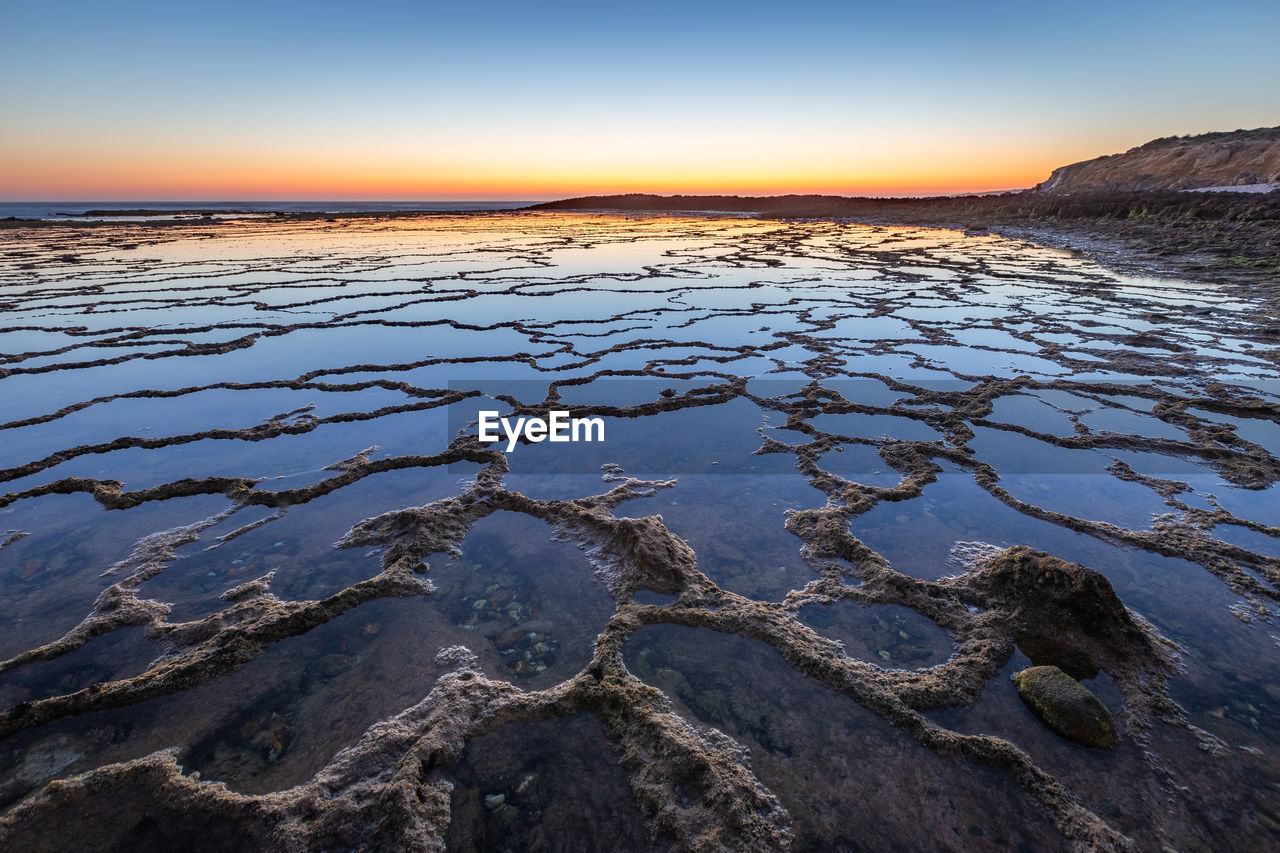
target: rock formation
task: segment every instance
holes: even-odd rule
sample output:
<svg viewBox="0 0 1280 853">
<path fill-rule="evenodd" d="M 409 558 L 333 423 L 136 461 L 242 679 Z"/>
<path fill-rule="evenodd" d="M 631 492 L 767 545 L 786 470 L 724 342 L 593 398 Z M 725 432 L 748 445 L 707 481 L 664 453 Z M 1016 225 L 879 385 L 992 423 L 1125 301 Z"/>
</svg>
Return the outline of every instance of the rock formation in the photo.
<svg viewBox="0 0 1280 853">
<path fill-rule="evenodd" d="M 1107 155 L 1057 168 L 1036 190 L 1055 194 L 1116 191 L 1178 190 L 1280 183 L 1280 126 L 1157 139 L 1119 154 Z"/>
</svg>

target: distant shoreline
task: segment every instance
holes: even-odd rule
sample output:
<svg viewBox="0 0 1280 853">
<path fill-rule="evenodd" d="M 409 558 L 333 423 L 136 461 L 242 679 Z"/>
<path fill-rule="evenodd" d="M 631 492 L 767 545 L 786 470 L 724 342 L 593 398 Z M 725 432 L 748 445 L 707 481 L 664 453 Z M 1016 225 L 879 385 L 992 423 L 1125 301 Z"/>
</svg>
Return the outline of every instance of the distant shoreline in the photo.
<svg viewBox="0 0 1280 853">
<path fill-rule="evenodd" d="M 842 220 L 873 225 L 912 225 L 994 233 L 1030 239 L 1055 247 L 1078 250 L 1122 271 L 1249 283 L 1280 283 L 1280 189 L 1266 193 L 1161 190 L 1080 192 L 1071 194 L 1025 191 L 980 195 L 884 198 L 801 195 L 762 197 L 730 196 L 664 196 L 637 194 L 586 197 L 537 204 L 529 209 L 547 211 L 649 212 L 750 214 L 764 218 Z"/>
<path fill-rule="evenodd" d="M 37 219 L 0 216 L 0 228 L 220 225 L 247 220 L 274 222 L 564 212 L 677 214 L 695 216 L 748 216 L 769 219 L 841 220 L 871 225 L 907 225 L 996 233 L 1081 252 L 1119 271 L 1247 284 L 1280 283 L 1280 190 L 1269 192 L 1118 191 L 1063 194 L 1026 190 L 982 195 L 880 198 L 822 195 L 744 196 L 635 194 L 581 197 L 547 202 L 430 202 L 402 208 L 396 203 L 235 203 L 123 207 L 89 208 L 80 214 Z M 272 210 L 287 205 L 302 206 L 346 205 L 347 210 Z"/>
</svg>

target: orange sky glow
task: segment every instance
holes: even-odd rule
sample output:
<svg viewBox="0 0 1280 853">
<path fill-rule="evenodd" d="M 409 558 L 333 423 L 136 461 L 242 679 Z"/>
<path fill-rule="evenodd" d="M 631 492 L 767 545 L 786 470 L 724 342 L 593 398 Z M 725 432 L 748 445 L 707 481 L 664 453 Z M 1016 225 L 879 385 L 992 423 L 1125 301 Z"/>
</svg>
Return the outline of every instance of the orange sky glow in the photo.
<svg viewBox="0 0 1280 853">
<path fill-rule="evenodd" d="M 616 4 L 491 2 L 482 7 L 387 0 L 356 9 L 346 4 L 225 0 L 214 7 L 136 0 L 108 3 L 69 0 L 58 4 L 10 4 L 0 40 L 0 200 L 499 200 L 518 201 L 613 193 L 919 195 L 1031 188 L 1058 166 L 1130 148 L 1157 137 L 1273 124 L 1280 113 L 1280 52 L 1274 51 L 1275 0 L 1242 0 L 1249 14 L 1208 16 L 1191 0 L 1163 2 L 1159 16 L 1106 0 L 1044 5 L 998 0 L 974 7 L 932 0 L 906 6 L 799 0 L 784 7 L 765 2 Z"/>
<path fill-rule="evenodd" d="M 1051 156 L 1004 158 L 999 163 L 907 160 L 869 157 L 863 167 L 830 156 L 819 160 L 719 158 L 696 152 L 682 163 L 680 156 L 630 157 L 617 162 L 587 154 L 574 162 L 529 151 L 490 160 L 452 153 L 431 158 L 333 156 L 296 156 L 267 150 L 256 153 L 167 151 L 161 148 L 136 152 L 100 150 L 88 156 L 74 152 L 15 151 L 3 190 L 8 198 L 115 199 L 544 199 L 579 195 L 635 192 L 768 195 L 794 193 L 909 195 L 978 192 L 1029 187 L 1047 177 L 1054 161 Z"/>
</svg>

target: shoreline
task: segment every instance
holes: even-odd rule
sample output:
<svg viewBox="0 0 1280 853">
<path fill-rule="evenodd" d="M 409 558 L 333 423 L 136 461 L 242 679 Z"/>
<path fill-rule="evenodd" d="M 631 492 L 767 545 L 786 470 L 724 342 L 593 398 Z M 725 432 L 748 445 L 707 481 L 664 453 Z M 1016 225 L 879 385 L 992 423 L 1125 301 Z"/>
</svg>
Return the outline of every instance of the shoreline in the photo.
<svg viewBox="0 0 1280 853">
<path fill-rule="evenodd" d="M 1125 278 L 1073 255 L 965 231 L 675 213 L 555 214 L 515 211 L 511 216 L 212 223 L 0 231 L 6 257 L 9 380 L 6 581 L 33 638 L 9 644 L 19 680 L 0 710 L 0 731 L 19 745 L 0 762 L 0 839 L 36 838 L 55 846 L 92 830 L 116 847 L 213 822 L 243 846 L 269 846 L 290 831 L 300 847 L 358 847 L 377 830 L 530 847 L 541 838 L 584 837 L 564 815 L 630 809 L 636 848 L 697 845 L 702 826 L 777 848 L 794 836 L 817 848 L 847 843 L 829 821 L 833 793 L 850 785 L 850 759 L 898 768 L 915 806 L 871 774 L 852 800 L 877 819 L 868 846 L 928 849 L 938 837 L 979 837 L 1056 850 L 1072 840 L 1160 836 L 1182 845 L 1217 826 L 1211 808 L 1251 797 L 1256 778 L 1280 778 L 1270 752 L 1280 715 L 1262 714 L 1275 650 L 1264 629 L 1244 625 L 1276 591 L 1266 516 L 1280 467 L 1273 455 L 1277 337 L 1222 288 Z M 1030 717 L 1007 668 L 1059 661 L 1095 684 L 1124 739 L 1113 753 L 1082 753 Z M 393 774 L 426 763 L 450 795 L 418 821 L 379 806 L 413 783 Z M 561 405 L 579 419 L 603 418 L 601 442 L 540 444 L 519 419 L 555 424 Z M 950 755 L 986 730 L 977 781 L 956 789 Z M 1175 647 L 1145 626 L 1162 624 L 1198 668 L 1165 684 Z M 1206 765 L 1204 747 L 1220 740 L 1251 749 L 1229 765 Z M 1202 698 L 1176 718 L 1139 716 L 1195 689 Z M 486 411 L 501 419 L 516 420 L 503 445 L 482 442 Z M 678 810 L 702 795 L 702 779 L 719 779 L 691 829 Z M 1177 778 L 1188 808 L 1160 808 L 1163 778 Z M 1270 829 L 1246 824 L 1232 838 L 1257 848 Z M 1149 621 L 1114 622 L 1131 607 Z M 1159 753 L 1137 739 L 1151 728 Z"/>
<path fill-rule="evenodd" d="M 826 196 L 786 196 L 768 197 L 628 195 L 578 198 L 535 205 L 534 210 L 688 211 L 695 206 L 754 211 L 760 218 L 842 220 L 874 225 L 899 225 L 945 228 L 1032 240 L 1048 247 L 1072 250 L 1117 271 L 1252 287 L 1280 281 L 1280 193 L 1198 193 L 1174 191 L 1115 191 L 1065 194 L 1025 191 L 975 196 L 945 196 L 922 198 L 869 198 Z"/>
<path fill-rule="evenodd" d="M 180 226 L 426 218 L 551 213 L 589 213 L 605 215 L 675 215 L 696 217 L 831 221 L 882 227 L 900 226 L 947 229 L 1019 239 L 1078 254 L 1115 272 L 1233 286 L 1270 302 L 1279 298 L 1269 286 L 1280 282 L 1280 191 L 1267 194 L 1113 193 L 1056 197 L 1030 191 L 989 195 L 887 199 L 826 196 L 739 197 L 626 195 L 568 199 L 515 208 L 438 210 L 308 211 L 165 210 L 145 208 L 105 212 L 102 219 L 70 215 L 56 219 L 0 218 L 0 230 L 60 228 L 110 228 L 122 226 L 165 229 Z"/>
</svg>

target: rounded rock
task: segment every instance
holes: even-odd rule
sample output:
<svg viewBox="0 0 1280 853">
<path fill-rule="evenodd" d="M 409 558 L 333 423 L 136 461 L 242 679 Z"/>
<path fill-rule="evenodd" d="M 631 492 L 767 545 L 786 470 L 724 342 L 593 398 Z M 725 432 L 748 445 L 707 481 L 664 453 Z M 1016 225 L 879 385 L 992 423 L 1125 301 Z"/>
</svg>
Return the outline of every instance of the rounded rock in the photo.
<svg viewBox="0 0 1280 853">
<path fill-rule="evenodd" d="M 1114 748 L 1119 741 L 1113 717 L 1100 700 L 1082 684 L 1055 666 L 1034 666 L 1014 674 L 1012 679 L 1022 700 L 1041 721 L 1054 732 L 1081 745 L 1094 748 Z"/>
</svg>

